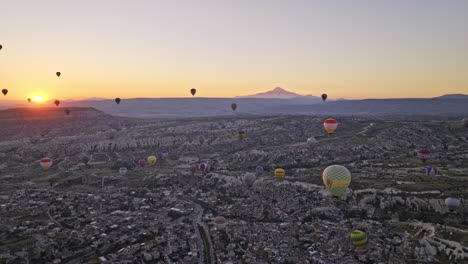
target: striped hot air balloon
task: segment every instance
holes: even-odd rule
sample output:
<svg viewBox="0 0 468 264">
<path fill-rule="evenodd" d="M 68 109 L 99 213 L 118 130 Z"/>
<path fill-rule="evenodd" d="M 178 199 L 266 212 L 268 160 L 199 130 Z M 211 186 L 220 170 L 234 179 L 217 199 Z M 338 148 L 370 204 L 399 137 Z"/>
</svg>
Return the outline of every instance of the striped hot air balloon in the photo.
<svg viewBox="0 0 468 264">
<path fill-rule="evenodd" d="M 350 237 L 353 245 L 359 248 L 367 244 L 368 238 L 366 233 L 360 230 L 355 230 L 351 232 Z"/>
<path fill-rule="evenodd" d="M 49 158 L 44 158 L 40 160 L 40 165 L 43 170 L 46 171 L 52 166 L 53 162 L 53 160 Z"/>
<path fill-rule="evenodd" d="M 433 176 L 437 175 L 438 171 L 437 168 L 430 166 L 428 167 L 426 167 L 426 172 L 427 176 Z"/>
<path fill-rule="evenodd" d="M 326 187 L 332 195 L 337 197 L 341 196 L 349 185 L 351 181 L 351 173 L 344 166 L 338 165 L 331 165 L 324 170 L 322 176 L 323 181 Z"/>
<path fill-rule="evenodd" d="M 285 170 L 280 168 L 279 168 L 274 171 L 274 175 L 277 180 L 282 181 L 284 179 L 285 175 Z"/>
<path fill-rule="evenodd" d="M 328 134 L 333 134 L 336 129 L 338 125 L 338 124 L 337 120 L 333 119 L 326 119 L 324 122 L 324 127 Z"/>
</svg>

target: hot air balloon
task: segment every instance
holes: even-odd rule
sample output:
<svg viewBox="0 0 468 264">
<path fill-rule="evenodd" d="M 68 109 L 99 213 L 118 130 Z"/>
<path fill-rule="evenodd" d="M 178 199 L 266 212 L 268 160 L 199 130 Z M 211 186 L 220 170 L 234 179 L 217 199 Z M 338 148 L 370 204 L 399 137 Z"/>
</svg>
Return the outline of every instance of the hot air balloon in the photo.
<svg viewBox="0 0 468 264">
<path fill-rule="evenodd" d="M 260 173 L 264 171 L 264 168 L 261 166 L 257 166 L 256 168 L 256 172 L 259 172 Z"/>
<path fill-rule="evenodd" d="M 232 103 L 231 106 L 231 107 L 234 112 L 237 108 L 237 104 L 236 103 Z"/>
<path fill-rule="evenodd" d="M 221 216 L 218 216 L 214 218 L 213 222 L 216 227 L 217 230 L 221 231 L 226 229 L 226 220 L 225 218 Z"/>
<path fill-rule="evenodd" d="M 420 160 L 424 163 L 429 159 L 430 159 L 431 155 L 431 153 L 428 149 L 422 148 L 424 149 L 420 149 L 417 151 L 417 155 Z"/>
<path fill-rule="evenodd" d="M 60 101 L 59 100 L 55 100 L 54 104 L 57 106 L 61 105 L 60 104 Z"/>
<path fill-rule="evenodd" d="M 4 94 L 5 97 L 7 95 L 8 91 L 7 89 L 2 89 L 2 93 Z"/>
<path fill-rule="evenodd" d="M 318 141 L 313 137 L 311 137 L 307 139 L 307 143 L 311 145 L 318 144 Z"/>
<path fill-rule="evenodd" d="M 282 181 L 284 179 L 285 175 L 285 170 L 280 168 L 279 168 L 274 171 L 274 175 L 277 180 Z"/>
<path fill-rule="evenodd" d="M 65 108 L 65 112 L 68 116 L 69 115 L 71 111 L 67 108 L 66 110 Z"/>
<path fill-rule="evenodd" d="M 243 177 L 244 183 L 247 185 L 248 189 L 251 189 L 256 180 L 256 176 L 252 173 L 245 173 Z"/>
<path fill-rule="evenodd" d="M 40 165 L 44 171 L 46 171 L 52 166 L 53 162 L 53 160 L 49 158 L 44 158 L 40 160 Z"/>
<path fill-rule="evenodd" d="M 197 168 L 195 167 L 197 166 L 191 166 L 190 171 L 193 175 L 195 173 Z"/>
<path fill-rule="evenodd" d="M 457 210 L 460 205 L 460 200 L 455 198 L 450 197 L 445 199 L 445 203 L 448 208 L 450 211 L 451 212 L 455 212 L 453 211 Z"/>
<path fill-rule="evenodd" d="M 27 98 L 27 101 L 30 103 L 31 102 L 31 98 Z"/>
<path fill-rule="evenodd" d="M 464 118 L 462 121 L 464 127 L 468 127 L 468 118 Z"/>
<path fill-rule="evenodd" d="M 138 163 L 141 168 L 144 168 L 146 164 L 146 161 L 142 159 L 141 161 L 140 159 Z"/>
<path fill-rule="evenodd" d="M 122 166 L 119 170 L 120 175 L 125 176 L 127 172 L 127 168 L 123 167 Z"/>
<path fill-rule="evenodd" d="M 337 197 L 341 196 L 349 185 L 351 181 L 351 175 L 349 171 L 344 166 L 338 165 L 331 165 L 324 170 L 322 176 L 323 181 L 325 185 L 329 191 L 332 195 Z"/>
<path fill-rule="evenodd" d="M 168 150 L 162 150 L 161 153 L 162 156 L 164 157 L 168 156 L 169 152 Z"/>
<path fill-rule="evenodd" d="M 241 131 L 238 132 L 238 136 L 240 140 L 243 140 L 246 136 L 246 132 L 241 130 Z"/>
<path fill-rule="evenodd" d="M 325 101 L 327 98 L 327 94 L 322 94 L 321 97 L 324 102 L 325 102 Z"/>
<path fill-rule="evenodd" d="M 149 156 L 147 159 L 148 163 L 152 166 L 155 165 L 155 164 L 157 160 L 156 156 Z"/>
<path fill-rule="evenodd" d="M 121 100 L 120 98 L 115 98 L 115 102 L 118 104 L 120 104 Z"/>
<path fill-rule="evenodd" d="M 437 168 L 430 166 L 428 167 L 426 167 L 426 172 L 427 176 L 433 176 L 437 175 L 438 171 Z"/>
<path fill-rule="evenodd" d="M 207 168 L 207 164 L 205 163 L 201 163 L 199 166 L 200 171 L 205 172 Z"/>
<path fill-rule="evenodd" d="M 61 76 L 61 72 L 56 72 L 57 77 L 60 77 Z"/>
<path fill-rule="evenodd" d="M 89 160 L 90 162 L 90 158 L 87 156 L 83 156 L 81 160 L 87 167 Z"/>
<path fill-rule="evenodd" d="M 190 91 L 193 97 L 196 93 L 196 89 L 194 88 L 193 87 Z"/>
<path fill-rule="evenodd" d="M 351 232 L 350 237 L 353 245 L 359 248 L 367 244 L 368 239 L 366 233 L 360 230 L 355 230 Z"/>
<path fill-rule="evenodd" d="M 324 127 L 328 134 L 333 134 L 336 129 L 338 125 L 338 122 L 334 119 L 326 119 L 324 122 Z"/>
<path fill-rule="evenodd" d="M 0 51 L 3 47 L 2 44 L 1 46 L 0 44 Z"/>
</svg>

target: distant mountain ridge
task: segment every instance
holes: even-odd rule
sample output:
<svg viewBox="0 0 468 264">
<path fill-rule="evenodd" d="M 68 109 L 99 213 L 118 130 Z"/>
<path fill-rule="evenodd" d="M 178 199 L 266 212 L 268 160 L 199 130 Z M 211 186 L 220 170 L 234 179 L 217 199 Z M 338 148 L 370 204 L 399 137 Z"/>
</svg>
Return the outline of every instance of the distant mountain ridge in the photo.
<svg viewBox="0 0 468 264">
<path fill-rule="evenodd" d="M 447 95 L 438 96 L 440 97 L 436 97 L 434 98 L 449 99 L 468 99 L 468 95 L 462 94 L 445 94 Z"/>
<path fill-rule="evenodd" d="M 318 98 L 317 96 L 309 95 L 302 95 L 292 92 L 290 92 L 280 87 L 277 87 L 273 89 L 273 90 L 265 92 L 252 95 L 240 96 L 236 96 L 236 98 L 263 98 L 280 99 L 301 98 L 307 97 L 310 98 Z"/>
</svg>

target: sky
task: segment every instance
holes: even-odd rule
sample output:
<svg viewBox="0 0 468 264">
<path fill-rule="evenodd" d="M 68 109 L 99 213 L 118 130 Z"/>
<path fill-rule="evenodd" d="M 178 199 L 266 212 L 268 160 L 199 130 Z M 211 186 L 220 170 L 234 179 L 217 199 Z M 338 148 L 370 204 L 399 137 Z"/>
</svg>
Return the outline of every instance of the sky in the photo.
<svg viewBox="0 0 468 264">
<path fill-rule="evenodd" d="M 319 95 L 326 92 L 330 98 L 346 98 L 351 99 L 372 98 L 431 97 L 452 93 L 468 93 L 468 0 L 391 0 L 325 0 L 321 1 L 307 0 L 99 0 L 66 1 L 62 0 L 0 0 L 0 72 L 0 89 L 9 89 L 8 98 L 19 100 L 39 95 L 47 99 L 80 99 L 94 97 L 112 98 L 161 97 L 190 97 L 190 88 L 196 88 L 198 97 L 231 97 L 264 92 L 278 86 L 297 93 Z M 55 74 L 58 70 L 63 74 L 59 79 Z"/>
</svg>

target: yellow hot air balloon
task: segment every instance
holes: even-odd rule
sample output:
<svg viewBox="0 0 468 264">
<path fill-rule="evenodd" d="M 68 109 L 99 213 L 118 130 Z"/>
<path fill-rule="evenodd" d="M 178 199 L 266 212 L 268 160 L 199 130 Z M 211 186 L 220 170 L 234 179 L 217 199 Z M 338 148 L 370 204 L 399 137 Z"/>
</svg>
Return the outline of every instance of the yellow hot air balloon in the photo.
<svg viewBox="0 0 468 264">
<path fill-rule="evenodd" d="M 285 176 L 285 172 L 284 169 L 279 168 L 274 171 L 274 175 L 277 180 L 281 181 L 283 180 Z"/>
<path fill-rule="evenodd" d="M 367 244 L 368 238 L 366 233 L 360 230 L 355 230 L 351 232 L 350 237 L 353 245 L 359 248 Z"/>
<path fill-rule="evenodd" d="M 147 158 L 147 162 L 152 166 L 155 165 L 155 164 L 157 160 L 158 159 L 154 156 L 150 156 Z"/>
<path fill-rule="evenodd" d="M 322 176 L 323 181 L 325 185 L 332 195 L 337 197 L 341 196 L 349 185 L 351 181 L 351 173 L 344 166 L 338 165 L 331 165 L 324 170 Z"/>
</svg>

